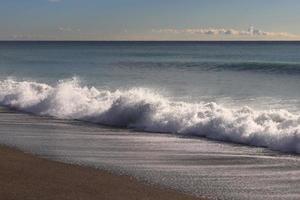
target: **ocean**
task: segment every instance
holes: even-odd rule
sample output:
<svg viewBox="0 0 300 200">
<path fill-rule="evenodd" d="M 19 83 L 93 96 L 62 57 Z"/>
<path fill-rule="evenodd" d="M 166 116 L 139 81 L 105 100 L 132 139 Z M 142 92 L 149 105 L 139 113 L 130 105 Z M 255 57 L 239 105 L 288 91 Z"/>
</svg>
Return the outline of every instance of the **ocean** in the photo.
<svg viewBox="0 0 300 200">
<path fill-rule="evenodd" d="M 16 147 L 55 160 L 86 165 L 132 175 L 146 182 L 158 184 L 196 195 L 212 197 L 220 199 L 300 199 L 300 42 L 73 42 L 0 42 L 0 143 Z"/>
</svg>

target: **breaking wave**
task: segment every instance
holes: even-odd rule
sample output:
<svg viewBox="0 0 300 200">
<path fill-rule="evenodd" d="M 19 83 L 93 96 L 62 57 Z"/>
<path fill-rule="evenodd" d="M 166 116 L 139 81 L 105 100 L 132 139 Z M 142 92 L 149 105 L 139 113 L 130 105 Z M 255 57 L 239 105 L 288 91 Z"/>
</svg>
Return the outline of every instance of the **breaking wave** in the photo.
<svg viewBox="0 0 300 200">
<path fill-rule="evenodd" d="M 158 93 L 145 88 L 134 88 L 127 90 L 118 90 L 114 91 L 104 90 L 100 90 L 93 87 L 81 86 L 78 80 L 59 81 L 55 87 L 41 83 L 25 81 L 17 81 L 10 79 L 0 81 L 0 105 L 5 106 L 22 111 L 30 112 L 39 115 L 44 115 L 67 119 L 77 119 L 101 124 L 135 129 L 140 131 L 174 133 L 175 134 L 200 136 L 218 140 L 240 143 L 255 146 L 265 147 L 283 152 L 300 153 L 300 115 L 291 113 L 285 110 L 272 110 L 260 111 L 245 107 L 238 109 L 227 108 L 212 102 L 208 103 L 203 102 L 195 103 L 172 101 L 162 96 Z"/>
</svg>

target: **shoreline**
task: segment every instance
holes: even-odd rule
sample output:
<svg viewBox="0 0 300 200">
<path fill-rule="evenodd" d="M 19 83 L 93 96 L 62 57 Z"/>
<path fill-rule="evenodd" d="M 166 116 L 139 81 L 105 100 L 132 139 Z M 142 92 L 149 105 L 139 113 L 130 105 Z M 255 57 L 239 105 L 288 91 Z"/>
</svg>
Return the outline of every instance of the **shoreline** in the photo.
<svg viewBox="0 0 300 200">
<path fill-rule="evenodd" d="M 149 200 L 154 199 L 190 200 L 203 199 L 184 194 L 174 190 L 161 188 L 154 186 L 141 183 L 134 178 L 129 176 L 119 175 L 114 175 L 106 171 L 80 166 L 53 161 L 38 157 L 30 154 L 24 153 L 19 150 L 5 146 L 0 145 L 0 197 L 7 200 L 31 200 L 36 199 L 43 200 L 58 199 L 63 200 L 68 199 L 73 200 L 77 199 L 90 200 L 97 199 L 106 200 L 127 200 L 136 199 L 140 200 L 145 199 Z"/>
</svg>

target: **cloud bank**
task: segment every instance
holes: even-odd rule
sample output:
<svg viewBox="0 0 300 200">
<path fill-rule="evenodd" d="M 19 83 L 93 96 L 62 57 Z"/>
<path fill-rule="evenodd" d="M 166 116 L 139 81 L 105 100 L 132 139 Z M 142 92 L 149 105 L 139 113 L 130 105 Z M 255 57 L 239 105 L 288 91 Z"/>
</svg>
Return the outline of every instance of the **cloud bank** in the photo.
<svg viewBox="0 0 300 200">
<path fill-rule="evenodd" d="M 200 28 L 180 29 L 152 29 L 153 34 L 154 33 L 158 33 L 177 34 L 181 34 L 200 35 L 212 35 L 237 36 L 255 36 L 276 37 L 297 37 L 297 35 L 285 32 L 269 32 L 257 29 L 256 29 L 252 26 L 247 30 L 238 30 L 234 29 L 218 28 Z"/>
</svg>

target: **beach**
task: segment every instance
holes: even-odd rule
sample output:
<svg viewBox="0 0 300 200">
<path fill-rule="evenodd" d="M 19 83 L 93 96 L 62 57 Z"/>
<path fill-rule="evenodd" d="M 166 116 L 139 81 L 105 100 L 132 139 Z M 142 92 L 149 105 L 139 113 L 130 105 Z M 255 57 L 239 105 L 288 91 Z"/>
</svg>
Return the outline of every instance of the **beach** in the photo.
<svg viewBox="0 0 300 200">
<path fill-rule="evenodd" d="M 120 194 L 130 189 L 126 182 L 131 181 L 128 177 L 134 177 L 132 184 L 133 192 L 135 185 L 145 189 L 150 187 L 139 183 L 149 183 L 156 186 L 183 192 L 190 195 L 212 199 L 255 199 L 259 200 L 268 199 L 278 199 L 295 200 L 299 198 L 300 175 L 300 158 L 296 155 L 287 155 L 261 148 L 252 148 L 245 146 L 226 143 L 197 138 L 185 138 L 164 134 L 138 132 L 95 125 L 83 122 L 71 120 L 63 120 L 26 114 L 4 109 L 0 111 L 0 143 L 10 147 L 15 147 L 29 154 L 4 149 L 14 160 L 18 154 L 19 161 L 8 162 L 7 153 L 2 153 L 0 164 L 7 167 L 1 170 L 1 181 L 6 186 L 10 186 L 11 191 L 21 191 L 20 195 L 41 191 L 45 192 L 49 189 L 47 180 L 51 182 L 54 189 L 58 189 L 67 196 L 72 195 L 72 186 L 79 192 L 85 190 L 96 196 L 92 191 L 98 190 L 96 185 L 101 185 L 101 179 L 106 184 L 111 183 L 101 178 L 101 174 L 116 180 L 111 185 L 111 195 L 118 194 L 116 188 L 120 189 Z M 2 176 L 15 177 L 20 181 L 10 185 Z M 33 154 L 46 159 L 37 158 L 29 155 Z M 36 185 L 45 191 L 35 189 Z M 54 196 L 60 192 L 51 192 Z M 27 165 L 27 158 L 32 162 Z M 110 174 L 123 175 L 127 176 L 114 176 Z M 13 172 L 14 166 L 19 170 Z M 92 168 L 84 168 L 78 166 L 87 166 Z M 60 161 L 58 163 L 48 160 Z M 63 164 L 60 162 L 67 163 L 74 165 Z M 122 185 L 124 177 L 124 190 Z M 24 173 L 27 169 L 28 174 Z"/>
<path fill-rule="evenodd" d="M 24 153 L 15 149 L 2 146 L 0 148 L 0 197 L 4 200 L 52 200 L 56 199 L 65 200 L 69 199 L 102 200 L 132 200 L 136 199 L 143 200 L 171 199 L 176 200 L 192 200 L 201 199 L 177 192 L 172 190 L 164 189 L 150 185 L 146 185 L 129 176 L 114 175 L 105 171 L 57 162 L 48 160 Z"/>
<path fill-rule="evenodd" d="M 231 0 L 225 1 L 140 1 L 124 0 L 120 1 L 42 0 L 2 1 L 0 6 L 0 200 L 186 200 L 190 199 L 229 200 L 300 200 L 300 27 L 296 25 L 300 22 L 300 0 L 246 1 Z"/>
</svg>

